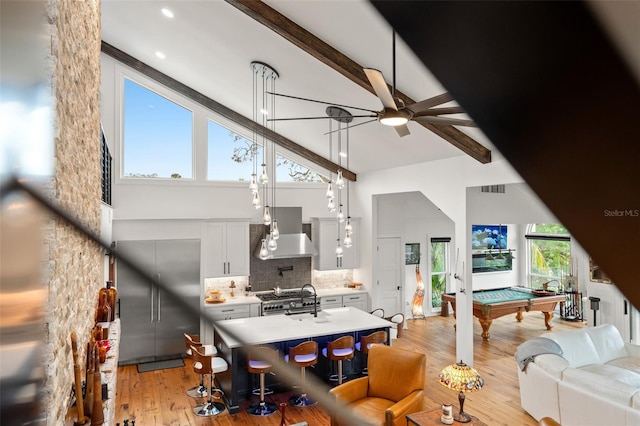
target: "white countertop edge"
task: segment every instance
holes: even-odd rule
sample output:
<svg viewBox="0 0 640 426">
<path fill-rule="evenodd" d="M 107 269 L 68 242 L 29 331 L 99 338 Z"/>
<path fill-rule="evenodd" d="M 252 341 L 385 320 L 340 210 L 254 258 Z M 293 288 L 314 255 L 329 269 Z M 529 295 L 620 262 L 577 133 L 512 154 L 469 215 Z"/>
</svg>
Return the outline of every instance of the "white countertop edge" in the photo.
<svg viewBox="0 0 640 426">
<path fill-rule="evenodd" d="M 343 307 L 332 309 L 326 309 L 318 313 L 319 318 L 327 318 L 327 322 L 317 322 L 310 314 L 303 314 L 299 316 L 276 315 L 259 317 L 253 317 L 220 321 L 214 325 L 228 348 L 237 348 L 243 345 L 220 328 L 223 327 L 244 339 L 244 344 L 254 345 L 317 337 L 335 334 L 346 333 L 370 329 L 390 327 L 393 323 L 353 307 Z"/>
</svg>

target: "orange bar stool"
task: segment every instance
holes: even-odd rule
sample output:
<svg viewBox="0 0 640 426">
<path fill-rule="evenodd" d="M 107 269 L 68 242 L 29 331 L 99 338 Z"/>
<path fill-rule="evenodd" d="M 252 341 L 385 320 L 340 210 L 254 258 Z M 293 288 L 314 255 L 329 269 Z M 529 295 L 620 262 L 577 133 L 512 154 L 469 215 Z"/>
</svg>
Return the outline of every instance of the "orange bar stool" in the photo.
<svg viewBox="0 0 640 426">
<path fill-rule="evenodd" d="M 279 355 L 277 350 L 267 346 L 260 346 L 250 350 L 247 359 L 247 371 L 252 374 L 259 374 L 260 384 L 260 390 L 259 401 L 254 403 L 246 409 L 248 413 L 255 416 L 267 416 L 278 411 L 277 405 L 271 402 L 265 401 L 265 374 L 271 372 L 273 364 L 273 360 Z"/>
<path fill-rule="evenodd" d="M 221 389 L 214 388 L 214 379 L 216 374 L 227 370 L 228 366 L 225 360 L 220 357 L 216 357 L 209 355 L 205 355 L 205 351 L 203 347 L 191 346 L 191 350 L 194 357 L 194 371 L 199 374 L 204 375 L 209 375 L 210 379 L 208 394 L 208 399 L 206 403 L 200 404 L 193 408 L 193 412 L 198 416 L 209 417 L 217 415 L 224 411 L 225 406 L 222 402 L 213 402 L 214 394 L 216 399 L 220 399 L 224 393 Z"/>
<path fill-rule="evenodd" d="M 355 347 L 357 351 L 361 353 L 364 365 L 361 369 L 361 373 L 364 375 L 368 374 L 367 362 L 369 350 L 373 344 L 386 344 L 387 340 L 387 332 L 382 330 L 381 331 L 377 331 L 365 336 L 361 336 L 360 341 L 356 343 Z"/>
<path fill-rule="evenodd" d="M 300 407 L 309 406 L 315 404 L 316 401 L 309 399 L 306 393 L 306 377 L 305 375 L 306 367 L 311 367 L 317 364 L 318 360 L 318 344 L 314 341 L 306 341 L 294 347 L 289 348 L 289 354 L 285 356 L 285 361 L 301 368 L 301 394 L 292 396 L 289 400 L 292 405 Z"/>
<path fill-rule="evenodd" d="M 212 345 L 202 345 L 200 341 L 200 336 L 192 334 L 184 333 L 185 341 L 186 353 L 189 357 L 193 359 L 193 353 L 190 346 L 200 347 L 204 347 L 204 354 L 213 356 L 217 354 L 217 349 Z M 202 398 L 207 396 L 207 388 L 204 384 L 204 375 L 200 375 L 200 381 L 199 385 L 193 387 L 187 390 L 187 395 L 194 398 Z"/>
<path fill-rule="evenodd" d="M 330 380 L 334 381 L 337 380 L 340 385 L 346 377 L 342 374 L 343 368 L 343 361 L 352 359 L 355 353 L 354 348 L 354 340 L 353 336 L 343 336 L 335 340 L 328 342 L 326 347 L 322 350 L 323 355 L 332 361 L 337 361 L 338 367 L 338 375 L 330 375 Z"/>
</svg>

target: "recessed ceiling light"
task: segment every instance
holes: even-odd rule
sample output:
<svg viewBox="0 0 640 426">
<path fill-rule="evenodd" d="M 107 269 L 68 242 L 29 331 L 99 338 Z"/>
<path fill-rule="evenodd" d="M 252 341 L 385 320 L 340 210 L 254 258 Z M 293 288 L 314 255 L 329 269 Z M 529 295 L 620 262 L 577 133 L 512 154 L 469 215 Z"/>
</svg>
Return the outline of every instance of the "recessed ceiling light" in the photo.
<svg viewBox="0 0 640 426">
<path fill-rule="evenodd" d="M 164 8 L 161 10 L 163 14 L 164 15 L 169 18 L 173 18 L 174 16 L 173 12 L 170 10 L 166 8 Z"/>
<path fill-rule="evenodd" d="M 155 53 L 157 57 L 161 59 L 165 59 L 165 55 L 164 53 L 160 51 L 156 51 L 156 53 Z"/>
</svg>

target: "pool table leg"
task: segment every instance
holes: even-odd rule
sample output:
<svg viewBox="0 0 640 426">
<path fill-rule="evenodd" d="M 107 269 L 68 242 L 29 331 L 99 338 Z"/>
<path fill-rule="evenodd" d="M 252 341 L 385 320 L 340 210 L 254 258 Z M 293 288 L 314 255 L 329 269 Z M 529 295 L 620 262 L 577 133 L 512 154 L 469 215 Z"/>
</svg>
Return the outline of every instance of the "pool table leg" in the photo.
<svg viewBox="0 0 640 426">
<path fill-rule="evenodd" d="M 485 341 L 489 339 L 489 330 L 490 328 L 492 323 L 492 319 L 486 318 L 478 318 L 482 328 L 482 337 Z"/>
<path fill-rule="evenodd" d="M 524 318 L 523 313 L 524 312 L 520 309 L 519 309 L 516 314 L 517 323 L 518 322 L 522 322 L 523 318 Z"/>
<path fill-rule="evenodd" d="M 552 328 L 550 322 L 554 315 L 554 313 L 552 312 L 542 312 L 544 313 L 545 323 L 547 330 L 551 330 Z"/>
</svg>

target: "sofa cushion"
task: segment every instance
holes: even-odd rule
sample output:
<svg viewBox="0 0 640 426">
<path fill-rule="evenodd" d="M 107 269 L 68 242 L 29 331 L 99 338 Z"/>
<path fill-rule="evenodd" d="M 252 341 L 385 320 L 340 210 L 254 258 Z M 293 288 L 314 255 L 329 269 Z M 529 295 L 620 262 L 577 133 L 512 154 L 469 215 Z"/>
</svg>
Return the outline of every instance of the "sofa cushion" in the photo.
<svg viewBox="0 0 640 426">
<path fill-rule="evenodd" d="M 578 368 L 568 368 L 563 371 L 563 384 L 572 384 L 588 393 L 597 394 L 605 398 L 626 406 L 631 406 L 633 397 L 640 388 L 640 374 L 627 370 L 613 366 L 601 364 L 593 364 Z"/>
<path fill-rule="evenodd" d="M 596 348 L 591 338 L 584 329 L 579 330 L 571 330 L 546 333 L 540 336 L 553 340 L 561 346 L 563 353 L 563 357 L 568 361 L 570 366 L 576 368 L 591 364 L 596 364 L 600 363 L 600 357 Z"/>
<path fill-rule="evenodd" d="M 617 367 L 623 369 L 629 370 L 634 372 L 640 374 L 640 358 L 632 357 L 622 357 L 620 358 L 614 359 L 606 363 L 606 365 Z"/>
<path fill-rule="evenodd" d="M 601 363 L 605 363 L 613 359 L 624 357 L 627 357 L 628 355 L 624 342 L 617 328 L 611 324 L 602 324 L 602 325 L 585 329 L 587 333 L 591 338 L 598 353 Z"/>
</svg>

